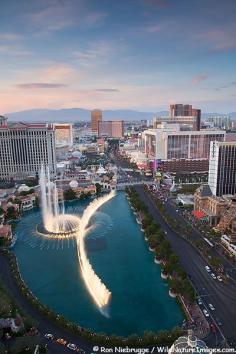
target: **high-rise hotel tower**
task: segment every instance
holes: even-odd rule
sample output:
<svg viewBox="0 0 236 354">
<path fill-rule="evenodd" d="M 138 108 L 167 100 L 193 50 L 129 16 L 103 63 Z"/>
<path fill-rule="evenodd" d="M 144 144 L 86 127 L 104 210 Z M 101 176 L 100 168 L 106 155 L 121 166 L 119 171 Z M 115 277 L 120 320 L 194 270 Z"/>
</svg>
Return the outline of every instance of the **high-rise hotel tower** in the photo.
<svg viewBox="0 0 236 354">
<path fill-rule="evenodd" d="M 212 141 L 210 147 L 209 175 L 208 180 L 209 185 L 213 195 L 217 196 L 228 195 L 232 195 L 236 194 L 236 142 L 226 142 Z"/>
<path fill-rule="evenodd" d="M 102 111 L 97 109 L 95 109 L 91 111 L 91 129 L 94 134 L 98 134 L 98 130 L 99 122 L 103 121 L 102 120 Z"/>
<path fill-rule="evenodd" d="M 0 179 L 5 180 L 21 180 L 31 176 L 35 177 L 39 171 L 42 164 L 49 169 L 51 177 L 56 176 L 55 142 L 55 130 L 51 124 L 33 124 L 17 123 L 7 124 L 7 120 L 6 117 L 0 116 Z"/>
</svg>

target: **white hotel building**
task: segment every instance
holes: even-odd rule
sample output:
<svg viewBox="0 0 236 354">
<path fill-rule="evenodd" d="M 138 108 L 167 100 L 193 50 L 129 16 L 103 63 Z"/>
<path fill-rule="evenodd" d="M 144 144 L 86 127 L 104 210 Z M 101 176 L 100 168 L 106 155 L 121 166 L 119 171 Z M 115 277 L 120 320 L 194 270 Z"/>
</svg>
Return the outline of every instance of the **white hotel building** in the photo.
<svg viewBox="0 0 236 354">
<path fill-rule="evenodd" d="M 56 176 L 55 140 L 55 130 L 51 124 L 36 124 L 14 123 L 8 125 L 5 117 L 0 116 L 0 180 L 21 180 L 30 177 L 35 177 L 39 171 L 42 164 L 49 168 L 51 177 Z"/>
<path fill-rule="evenodd" d="M 213 130 L 215 129 L 207 130 L 207 129 L 198 131 L 194 130 L 182 131 L 179 124 L 173 124 L 161 123 L 157 129 L 151 129 L 145 130 L 142 134 L 142 138 L 144 143 L 145 155 L 150 159 L 157 160 L 165 166 L 164 170 L 174 171 L 172 172 L 181 171 L 208 171 L 210 148 L 210 141 L 225 141 L 226 132 L 222 130 Z"/>
</svg>

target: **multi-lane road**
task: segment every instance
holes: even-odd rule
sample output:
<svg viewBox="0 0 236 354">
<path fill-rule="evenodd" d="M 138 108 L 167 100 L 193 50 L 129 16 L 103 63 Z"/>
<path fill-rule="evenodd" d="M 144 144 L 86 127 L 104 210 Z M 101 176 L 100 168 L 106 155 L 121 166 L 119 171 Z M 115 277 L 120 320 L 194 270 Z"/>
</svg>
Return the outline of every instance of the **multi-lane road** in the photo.
<svg viewBox="0 0 236 354">
<path fill-rule="evenodd" d="M 174 251 L 179 258 L 183 267 L 189 276 L 192 283 L 198 294 L 202 298 L 203 302 L 202 309 L 205 307 L 210 314 L 209 321 L 214 322 L 218 330 L 217 336 L 208 338 L 208 344 L 215 345 L 220 345 L 224 346 L 224 338 L 229 339 L 230 342 L 235 341 L 236 343 L 236 285 L 232 282 L 226 285 L 212 278 L 211 274 L 206 271 L 205 267 L 207 264 L 194 247 L 188 242 L 176 233 L 172 231 L 160 214 L 156 207 L 154 202 L 148 193 L 144 190 L 142 186 L 137 186 L 136 189 L 142 199 L 148 207 L 150 212 L 156 221 L 157 220 L 165 231 L 167 231 L 166 237 L 170 243 Z M 209 303 L 213 304 L 215 308 L 215 311 L 210 310 L 208 305 Z M 223 324 L 220 326 L 218 325 L 219 321 Z"/>
</svg>

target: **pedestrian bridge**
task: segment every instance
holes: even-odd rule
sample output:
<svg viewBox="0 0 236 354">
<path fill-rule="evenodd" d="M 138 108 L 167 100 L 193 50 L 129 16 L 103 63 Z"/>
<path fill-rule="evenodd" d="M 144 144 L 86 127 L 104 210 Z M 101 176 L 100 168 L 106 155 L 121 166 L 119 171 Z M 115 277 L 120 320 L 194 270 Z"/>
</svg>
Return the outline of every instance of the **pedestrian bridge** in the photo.
<svg viewBox="0 0 236 354">
<path fill-rule="evenodd" d="M 126 187 L 130 187 L 144 184 L 147 185 L 151 185 L 155 182 L 151 181 L 142 180 L 138 181 L 129 181 L 118 183 L 115 185 L 111 185 L 108 183 L 104 183 L 102 184 L 104 189 L 108 189 L 125 190 Z"/>
</svg>

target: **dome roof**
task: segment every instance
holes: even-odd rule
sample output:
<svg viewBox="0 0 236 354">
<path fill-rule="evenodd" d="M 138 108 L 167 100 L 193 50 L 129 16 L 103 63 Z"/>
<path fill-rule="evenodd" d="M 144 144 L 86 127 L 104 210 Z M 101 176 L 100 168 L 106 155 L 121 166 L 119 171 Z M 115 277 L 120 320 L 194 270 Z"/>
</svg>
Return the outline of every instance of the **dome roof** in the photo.
<svg viewBox="0 0 236 354">
<path fill-rule="evenodd" d="M 192 354 L 199 353 L 199 349 L 202 354 L 207 353 L 209 353 L 208 347 L 206 346 L 205 342 L 197 338 L 197 337 L 190 333 L 188 336 L 182 336 L 177 339 L 173 344 L 169 351 L 169 354 L 180 353 L 182 348 L 183 353 L 191 350 L 191 352 Z"/>
<path fill-rule="evenodd" d="M 72 152 L 72 154 L 73 157 L 81 158 L 82 157 L 82 153 L 79 151 L 76 151 Z"/>
<path fill-rule="evenodd" d="M 100 165 L 97 171 L 97 174 L 106 174 L 107 172 L 102 165 Z"/>
<path fill-rule="evenodd" d="M 78 182 L 76 180 L 72 180 L 69 184 L 71 188 L 77 188 L 78 186 Z"/>
<path fill-rule="evenodd" d="M 24 192 L 28 192 L 30 189 L 30 187 L 26 186 L 28 185 L 22 184 L 18 189 L 18 191 L 19 193 Z"/>
</svg>

